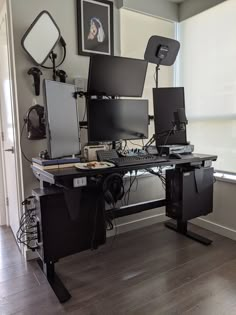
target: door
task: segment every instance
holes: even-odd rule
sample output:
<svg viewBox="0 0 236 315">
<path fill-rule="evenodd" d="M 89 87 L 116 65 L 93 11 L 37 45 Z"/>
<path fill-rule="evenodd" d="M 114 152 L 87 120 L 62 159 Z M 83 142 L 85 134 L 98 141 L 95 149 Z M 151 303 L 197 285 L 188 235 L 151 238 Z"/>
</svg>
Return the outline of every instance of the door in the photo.
<svg viewBox="0 0 236 315">
<path fill-rule="evenodd" d="M 7 223 L 11 228 L 15 236 L 19 225 L 19 208 L 17 182 L 15 147 L 15 131 L 13 113 L 13 103 L 11 83 L 11 75 L 9 57 L 8 35 L 6 10 L 4 8 L 0 15 L 0 111 L 2 139 L 2 149 L 4 181 L 7 215 Z"/>
</svg>

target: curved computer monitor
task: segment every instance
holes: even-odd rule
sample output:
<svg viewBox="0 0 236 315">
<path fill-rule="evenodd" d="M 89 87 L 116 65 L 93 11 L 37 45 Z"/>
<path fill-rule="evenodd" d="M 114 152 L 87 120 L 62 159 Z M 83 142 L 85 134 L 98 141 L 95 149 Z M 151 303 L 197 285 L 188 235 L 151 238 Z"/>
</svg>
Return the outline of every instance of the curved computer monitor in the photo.
<svg viewBox="0 0 236 315">
<path fill-rule="evenodd" d="M 148 62 L 144 60 L 120 57 L 101 55 L 95 55 L 90 58 L 89 78 L 88 81 L 88 87 L 87 91 L 89 96 L 110 96 L 133 97 L 141 97 L 143 93 L 144 86 L 146 75 L 147 70 Z"/>
</svg>

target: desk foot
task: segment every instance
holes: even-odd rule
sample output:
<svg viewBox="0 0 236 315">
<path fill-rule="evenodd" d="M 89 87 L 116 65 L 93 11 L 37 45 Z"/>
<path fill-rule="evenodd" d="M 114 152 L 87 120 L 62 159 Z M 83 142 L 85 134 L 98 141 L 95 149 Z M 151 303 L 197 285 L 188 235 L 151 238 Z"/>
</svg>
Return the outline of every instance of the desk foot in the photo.
<svg viewBox="0 0 236 315">
<path fill-rule="evenodd" d="M 47 279 L 50 285 L 58 299 L 60 303 L 64 303 L 68 301 L 71 297 L 70 293 L 68 291 L 60 279 L 55 272 L 55 268 L 54 263 L 48 263 L 44 264 L 41 260 L 38 260 L 38 263 L 40 267 L 46 275 L 47 277 Z"/>
<path fill-rule="evenodd" d="M 211 245 L 212 241 L 212 240 L 206 238 L 198 234 L 187 230 L 187 222 L 177 221 L 177 223 L 170 222 L 166 222 L 165 225 L 166 227 L 175 231 L 178 233 L 179 233 L 200 243 L 207 246 Z"/>
</svg>

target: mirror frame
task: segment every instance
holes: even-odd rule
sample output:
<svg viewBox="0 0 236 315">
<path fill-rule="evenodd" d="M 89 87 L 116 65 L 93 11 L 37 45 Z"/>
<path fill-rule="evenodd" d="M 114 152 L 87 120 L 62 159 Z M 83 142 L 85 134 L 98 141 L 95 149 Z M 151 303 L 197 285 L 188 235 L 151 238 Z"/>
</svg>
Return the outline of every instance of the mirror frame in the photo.
<svg viewBox="0 0 236 315">
<path fill-rule="evenodd" d="M 61 37 L 61 33 L 59 28 L 52 16 L 48 11 L 44 10 L 35 18 L 35 19 L 26 32 L 23 36 L 21 40 L 21 44 L 24 50 L 27 54 L 33 61 L 36 65 L 43 65 L 47 60 L 50 54 L 58 43 Z M 25 47 L 24 44 L 24 42 L 28 35 L 31 31 L 32 29 L 41 17 L 43 14 L 47 14 L 50 18 L 57 29 L 59 34 L 58 39 L 55 44 L 52 48 L 48 55 L 46 57 L 43 61 L 42 63 L 39 63 L 33 58 Z"/>
</svg>

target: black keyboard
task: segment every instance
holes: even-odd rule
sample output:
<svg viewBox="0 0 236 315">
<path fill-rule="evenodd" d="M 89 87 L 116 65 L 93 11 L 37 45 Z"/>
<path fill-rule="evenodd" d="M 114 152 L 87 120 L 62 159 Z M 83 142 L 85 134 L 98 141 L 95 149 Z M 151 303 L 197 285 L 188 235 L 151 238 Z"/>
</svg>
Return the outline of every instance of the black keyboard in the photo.
<svg viewBox="0 0 236 315">
<path fill-rule="evenodd" d="M 143 155 L 139 156 L 130 156 L 114 158 L 108 160 L 108 162 L 114 163 L 115 165 L 119 167 L 124 166 L 138 165 L 143 164 L 156 163 L 167 162 L 168 160 L 164 158 L 152 155 Z"/>
</svg>

